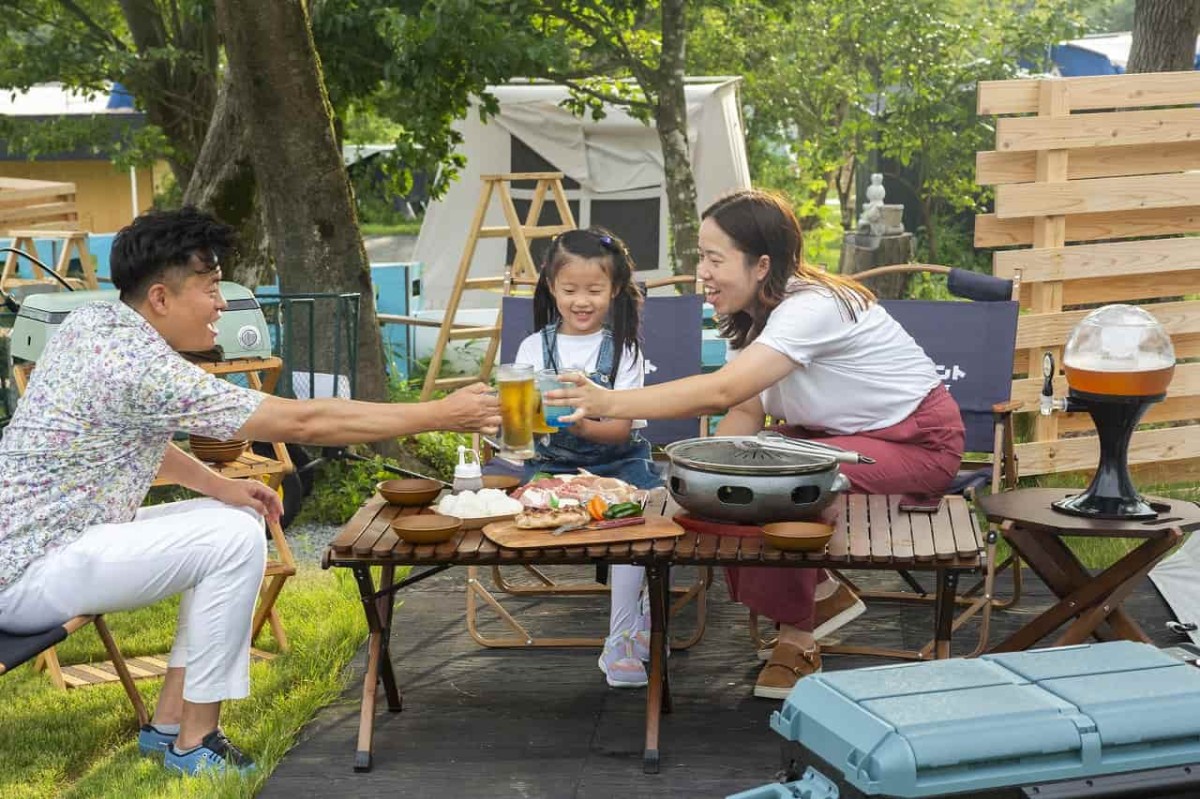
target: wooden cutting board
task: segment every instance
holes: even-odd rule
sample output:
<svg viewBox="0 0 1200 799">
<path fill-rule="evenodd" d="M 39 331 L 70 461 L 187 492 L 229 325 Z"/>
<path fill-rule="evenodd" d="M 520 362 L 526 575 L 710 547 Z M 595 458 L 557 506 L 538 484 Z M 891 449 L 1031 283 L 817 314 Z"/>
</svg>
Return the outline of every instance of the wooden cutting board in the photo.
<svg viewBox="0 0 1200 799">
<path fill-rule="evenodd" d="M 562 547 L 629 542 L 660 538 L 673 538 L 683 534 L 684 529 L 667 517 L 651 515 L 644 524 L 606 529 L 572 531 L 555 537 L 550 529 L 522 529 L 517 527 L 514 521 L 495 522 L 484 526 L 481 530 L 487 538 L 499 546 L 514 549 L 553 547 Z"/>
</svg>

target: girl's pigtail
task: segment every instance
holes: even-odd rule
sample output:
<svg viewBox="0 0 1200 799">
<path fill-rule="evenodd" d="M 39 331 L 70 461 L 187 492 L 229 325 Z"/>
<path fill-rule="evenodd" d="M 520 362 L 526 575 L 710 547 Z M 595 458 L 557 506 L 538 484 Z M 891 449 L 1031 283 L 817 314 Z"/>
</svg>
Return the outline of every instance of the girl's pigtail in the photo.
<svg viewBox="0 0 1200 799">
<path fill-rule="evenodd" d="M 634 263 L 624 242 L 604 232 L 601 236 L 601 242 L 612 255 L 613 268 L 611 274 L 615 290 L 612 302 L 611 317 L 614 351 L 613 367 L 609 376 L 610 385 L 614 385 L 627 347 L 636 361 L 641 351 L 640 323 L 643 295 L 634 278 Z"/>
<path fill-rule="evenodd" d="M 551 290 L 556 263 L 562 248 L 560 240 L 561 236 L 556 236 L 551 242 L 540 270 L 533 298 L 534 320 L 534 330 L 539 331 L 551 324 L 557 324 L 559 317 L 557 306 Z"/>
</svg>

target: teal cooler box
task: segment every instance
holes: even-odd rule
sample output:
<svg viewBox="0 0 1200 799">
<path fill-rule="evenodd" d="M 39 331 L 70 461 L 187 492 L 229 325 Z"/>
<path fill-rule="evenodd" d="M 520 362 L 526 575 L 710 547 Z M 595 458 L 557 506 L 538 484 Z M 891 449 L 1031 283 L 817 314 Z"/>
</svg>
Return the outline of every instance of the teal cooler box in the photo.
<svg viewBox="0 0 1200 799">
<path fill-rule="evenodd" d="M 810 676 L 800 680 L 770 724 L 785 740 L 785 772 L 792 782 L 763 786 L 728 799 L 845 799 L 849 797 L 1045 797 L 1098 796 L 1113 797 L 1200 796 L 1200 742 L 1200 668 L 1148 644 L 1117 642 L 864 669 Z"/>
</svg>

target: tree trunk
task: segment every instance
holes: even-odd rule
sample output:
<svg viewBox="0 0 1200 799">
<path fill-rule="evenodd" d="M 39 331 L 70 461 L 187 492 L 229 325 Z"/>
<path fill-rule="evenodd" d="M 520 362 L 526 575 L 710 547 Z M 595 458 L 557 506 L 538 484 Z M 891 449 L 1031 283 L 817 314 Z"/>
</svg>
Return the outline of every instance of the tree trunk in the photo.
<svg viewBox="0 0 1200 799">
<path fill-rule="evenodd" d="M 1200 0 L 1136 0 L 1132 37 L 1132 44 L 1127 69 L 1128 73 L 1138 73 L 1194 70 L 1195 66 L 1197 36 L 1200 31 Z"/>
<path fill-rule="evenodd" d="M 841 275 L 852 276 L 880 266 L 909 263 L 914 258 L 914 239 L 911 233 L 879 237 L 848 231 L 844 237 L 838 271 Z M 868 285 L 880 299 L 903 299 L 906 295 L 910 275 L 902 273 L 871 278 Z"/>
<path fill-rule="evenodd" d="M 265 207 L 268 231 L 283 293 L 352 292 L 360 294 L 356 397 L 373 401 L 388 398 L 381 342 L 367 258 L 357 225 L 349 180 L 334 138 L 331 114 L 303 0 L 264 0 L 252 3 L 235 0 L 217 0 L 217 20 L 225 42 L 235 97 L 247 124 L 250 158 Z M 310 360 L 320 371 L 330 371 L 336 332 L 332 319 L 333 302 L 317 302 L 316 349 Z M 294 341 L 304 347 L 305 330 L 299 329 Z"/>
<path fill-rule="evenodd" d="M 646 93 L 657 97 L 656 126 L 662 150 L 670 221 L 673 268 L 675 274 L 695 275 L 698 258 L 698 235 L 699 223 L 696 186 L 689 155 L 687 108 L 684 89 L 686 25 L 685 0 L 663 0 L 662 5 L 662 56 L 656 78 L 658 85 Z M 682 289 L 691 292 L 694 287 L 686 286 Z"/>
<path fill-rule="evenodd" d="M 128 72 L 126 88 L 144 105 L 148 121 L 160 127 L 173 147 L 167 159 L 179 187 L 188 186 L 195 161 L 202 147 L 217 98 L 218 37 L 216 24 L 209 13 L 198 10 L 171 19 L 171 35 L 157 0 L 120 0 L 121 8 L 140 58 L 139 63 Z M 170 58 L 162 54 L 173 46 L 195 57 Z"/>
<path fill-rule="evenodd" d="M 227 279 L 252 289 L 272 281 L 273 274 L 265 215 L 250 157 L 247 128 L 231 86 L 230 74 L 228 70 L 221 84 L 209 129 L 183 196 L 183 204 L 203 208 L 237 229 L 239 244 L 235 258 L 224 269 Z"/>
</svg>

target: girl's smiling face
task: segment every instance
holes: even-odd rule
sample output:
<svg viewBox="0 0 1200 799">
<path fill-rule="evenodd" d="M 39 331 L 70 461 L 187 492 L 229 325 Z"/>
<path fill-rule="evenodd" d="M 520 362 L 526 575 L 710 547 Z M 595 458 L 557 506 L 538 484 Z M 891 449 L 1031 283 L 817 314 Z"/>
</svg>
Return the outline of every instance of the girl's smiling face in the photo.
<svg viewBox="0 0 1200 799">
<path fill-rule="evenodd" d="M 556 269 L 550 289 L 561 318 L 561 332 L 568 335 L 586 335 L 598 332 L 606 321 L 614 290 L 609 274 L 600 258 L 583 258 L 571 256 Z"/>
<path fill-rule="evenodd" d="M 716 313 L 724 316 L 743 311 L 752 312 L 757 300 L 760 284 L 767 276 L 770 260 L 765 256 L 752 263 L 746 253 L 740 250 L 732 238 L 711 217 L 703 220 L 699 232 L 700 259 L 697 265 L 697 275 L 703 284 L 705 298 L 713 307 Z"/>
</svg>

